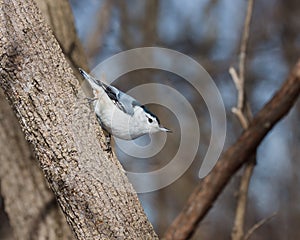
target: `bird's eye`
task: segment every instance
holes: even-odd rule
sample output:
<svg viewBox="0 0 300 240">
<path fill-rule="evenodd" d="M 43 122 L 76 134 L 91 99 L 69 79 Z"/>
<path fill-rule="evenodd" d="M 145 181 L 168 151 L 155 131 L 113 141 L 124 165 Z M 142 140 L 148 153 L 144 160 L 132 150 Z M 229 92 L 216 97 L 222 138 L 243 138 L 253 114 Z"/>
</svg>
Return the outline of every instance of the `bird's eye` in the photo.
<svg viewBox="0 0 300 240">
<path fill-rule="evenodd" d="M 150 118 L 148 118 L 148 122 L 151 123 L 154 121 Z"/>
</svg>

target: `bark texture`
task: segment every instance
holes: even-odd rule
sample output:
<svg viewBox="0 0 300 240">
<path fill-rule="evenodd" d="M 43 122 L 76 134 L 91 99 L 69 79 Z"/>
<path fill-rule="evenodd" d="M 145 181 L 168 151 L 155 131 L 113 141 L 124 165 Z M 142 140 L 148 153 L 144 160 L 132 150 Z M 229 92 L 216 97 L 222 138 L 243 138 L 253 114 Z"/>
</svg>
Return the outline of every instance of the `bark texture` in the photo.
<svg viewBox="0 0 300 240">
<path fill-rule="evenodd" d="M 235 144 L 230 147 L 222 156 L 210 174 L 203 180 L 199 184 L 191 195 L 187 203 L 182 211 L 168 229 L 165 235 L 165 239 L 187 239 L 195 231 L 197 224 L 201 221 L 212 206 L 214 202 L 234 174 L 249 158 L 255 151 L 265 136 L 280 119 L 288 113 L 299 96 L 300 90 L 300 59 L 286 81 L 274 96 L 258 113 L 250 124 L 248 129 L 244 131 Z"/>
<path fill-rule="evenodd" d="M 10 223 L 12 226 L 11 233 L 13 233 L 16 239 L 70 239 L 74 237 L 67 223 L 56 202 L 55 196 L 50 190 L 40 169 L 30 146 L 25 139 L 18 122 L 1 89 L 0 90 L 0 145 L 2 150 L 0 157 L 0 175 L 1 191 L 5 204 L 5 210 L 8 215 Z M 87 62 L 83 50 L 76 34 L 71 9 L 67 0 L 35 0 L 42 11 L 44 16 L 58 40 L 67 60 L 69 61 L 74 70 L 81 66 L 87 69 Z"/>
<path fill-rule="evenodd" d="M 15 238 L 18 239 L 47 239 L 51 240 L 64 239 L 72 239 L 74 238 L 67 224 L 63 215 L 59 210 L 54 195 L 46 184 L 44 177 L 33 155 L 31 150 L 22 133 L 17 120 L 6 100 L 2 89 L 0 89 L 0 144 L 1 148 L 0 161 L 1 166 L 0 171 L 1 187 L 1 191 L 5 204 L 5 210 L 8 214 Z"/>
<path fill-rule="evenodd" d="M 141 207 L 136 194 L 122 171 L 120 164 L 105 153 L 100 146 L 99 137 L 100 133 L 95 121 L 91 121 L 89 109 L 84 106 L 76 96 L 81 94 L 77 81 L 63 56 L 62 52 L 34 3 L 29 0 L 21 1 L 1 0 L 0 31 L 0 54 L 1 86 L 13 107 L 27 139 L 32 144 L 40 165 L 66 216 L 69 223 L 78 239 L 156 239 L 157 237 L 145 215 Z"/>
<path fill-rule="evenodd" d="M 69 62 L 71 67 L 73 68 L 74 74 L 78 77 L 80 77 L 80 73 L 78 72 L 78 68 L 88 69 L 87 59 L 80 41 L 77 35 L 75 28 L 72 10 L 70 5 L 69 0 L 35 0 L 39 8 L 42 12 L 45 19 L 51 28 L 55 37 L 59 44 L 66 58 Z"/>
</svg>

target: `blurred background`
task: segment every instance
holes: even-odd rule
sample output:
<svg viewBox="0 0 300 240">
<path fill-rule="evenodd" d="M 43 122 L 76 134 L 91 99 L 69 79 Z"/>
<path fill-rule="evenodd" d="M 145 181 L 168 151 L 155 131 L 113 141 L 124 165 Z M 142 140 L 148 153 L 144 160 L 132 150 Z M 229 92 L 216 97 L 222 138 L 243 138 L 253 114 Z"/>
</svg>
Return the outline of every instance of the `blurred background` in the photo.
<svg viewBox="0 0 300 240">
<path fill-rule="evenodd" d="M 226 110 L 227 132 L 224 150 L 233 144 L 242 131 L 239 121 L 230 111 L 237 103 L 237 94 L 235 86 L 228 72 L 230 65 L 237 68 L 240 43 L 247 6 L 247 0 L 189 0 L 185 1 L 175 0 L 85 0 L 70 0 L 78 35 L 84 48 L 91 70 L 107 58 L 121 52 L 132 48 L 153 46 L 167 48 L 178 51 L 192 58 L 202 65 L 213 79 L 221 94 Z M 298 100 L 289 115 L 279 122 L 263 141 L 257 152 L 257 163 L 250 184 L 246 223 L 246 231 L 259 221 L 277 212 L 274 217 L 253 233 L 251 239 L 299 239 L 300 233 L 299 225 L 300 219 L 300 163 L 299 154 L 300 132 L 299 128 L 300 104 Z M 279 88 L 300 56 L 300 2 L 296 0 L 254 0 L 254 5 L 246 63 L 246 92 L 254 114 L 262 108 Z M 162 83 L 179 91 L 193 107 L 199 123 L 200 133 L 200 141 L 195 159 L 187 171 L 171 185 L 157 191 L 139 194 L 139 198 L 156 232 L 161 236 L 178 214 L 199 181 L 198 172 L 208 147 L 211 136 L 211 121 L 207 107 L 201 95 L 186 81 L 173 73 L 152 69 L 145 69 L 128 73 L 116 80 L 113 84 L 125 92 L 144 83 Z M 168 134 L 165 146 L 157 155 L 147 158 L 132 157 L 118 147 L 116 148 L 118 157 L 125 169 L 134 172 L 146 172 L 159 169 L 172 160 L 180 144 L 180 126 L 177 118 L 170 110 L 160 104 L 149 104 L 148 108 L 159 117 L 163 125 L 173 130 L 173 134 Z M 243 171 L 239 171 L 232 179 L 198 228 L 192 239 L 229 239 L 233 226 L 239 183 Z M 147 145 L 150 140 L 146 137 L 135 141 L 136 145 Z M 168 96 L 160 93 L 159 91 L 151 93 L 157 97 L 158 103 Z M 184 124 L 189 126 L 190 122 L 187 118 Z M 151 178 L 142 184 L 150 184 Z"/>
<path fill-rule="evenodd" d="M 173 49 L 191 57 L 200 63 L 213 78 L 223 98 L 227 115 L 227 135 L 224 150 L 233 143 L 242 131 L 239 122 L 231 112 L 237 101 L 237 92 L 228 71 L 230 66 L 237 66 L 240 42 L 248 1 L 214 0 L 166 0 L 162 1 L 154 0 L 101 1 L 91 0 L 85 1 L 71 0 L 77 31 L 86 52 L 91 69 L 107 58 L 122 51 L 138 47 L 155 46 Z M 277 212 L 276 216 L 255 232 L 251 239 L 297 239 L 300 235 L 298 224 L 300 220 L 299 157 L 299 141 L 300 137 L 299 124 L 300 105 L 299 100 L 293 109 L 268 135 L 258 149 L 257 160 L 249 191 L 249 201 L 246 224 L 246 231 L 258 221 Z M 282 83 L 300 55 L 300 2 L 296 0 L 256 0 L 254 6 L 246 64 L 246 90 L 252 110 L 255 114 L 273 95 Z M 157 82 L 169 85 L 179 90 L 193 106 L 198 118 L 201 134 L 201 138 L 196 158 L 186 173 L 171 185 L 158 191 L 138 195 L 142 204 L 157 233 L 162 235 L 181 209 L 192 191 L 198 182 L 198 171 L 210 140 L 210 118 L 203 99 L 189 84 L 174 74 L 157 70 L 138 70 L 123 76 L 113 84 L 125 91 L 146 82 Z M 236 203 L 237 188 L 242 171 L 240 171 L 232 180 L 199 227 L 193 239 L 228 239 L 232 230 Z M 168 137 L 166 147 L 157 155 L 139 162 L 118 150 L 119 159 L 126 170 L 141 172 L 160 168 L 169 162 L 176 152 L 180 139 L 178 135 L 178 122 L 168 110 L 158 105 L 150 105 L 149 108 L 158 115 L 164 125 L 176 131 Z M 157 99 L 167 97 L 153 92 L 157 95 Z"/>
</svg>

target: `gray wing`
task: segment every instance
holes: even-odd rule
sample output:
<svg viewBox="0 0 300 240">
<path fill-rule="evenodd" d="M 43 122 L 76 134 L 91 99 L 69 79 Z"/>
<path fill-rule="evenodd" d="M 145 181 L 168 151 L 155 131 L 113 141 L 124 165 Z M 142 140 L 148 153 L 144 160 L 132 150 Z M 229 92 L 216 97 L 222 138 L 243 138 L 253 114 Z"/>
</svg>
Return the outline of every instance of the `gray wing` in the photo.
<svg viewBox="0 0 300 240">
<path fill-rule="evenodd" d="M 134 113 L 134 107 L 137 106 L 141 106 L 141 105 L 137 100 L 123 92 L 112 86 L 107 85 L 103 83 L 102 84 L 103 86 L 105 91 L 110 98 L 119 108 L 121 110 L 128 114 L 133 115 Z"/>
</svg>

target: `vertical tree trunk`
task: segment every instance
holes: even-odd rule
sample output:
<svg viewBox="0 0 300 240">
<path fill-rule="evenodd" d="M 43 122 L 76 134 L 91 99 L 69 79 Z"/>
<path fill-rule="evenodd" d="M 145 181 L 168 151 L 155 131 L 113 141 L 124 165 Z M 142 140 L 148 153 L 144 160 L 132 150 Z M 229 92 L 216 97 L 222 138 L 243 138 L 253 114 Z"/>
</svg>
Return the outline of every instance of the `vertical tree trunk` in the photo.
<svg viewBox="0 0 300 240">
<path fill-rule="evenodd" d="M 58 45 L 33 2 L 29 0 L 0 0 L 1 8 L 0 25 L 0 56 L 1 86 L 13 107 L 27 139 L 31 142 L 42 169 L 64 212 L 70 225 L 75 233 L 78 239 L 104 239 L 108 238 L 129 239 L 153 239 L 157 238 L 141 207 L 136 194 L 124 174 L 120 169 L 120 165 L 104 152 L 100 146 L 98 138 L 99 130 L 95 125 L 89 125 L 89 111 L 81 104 L 77 104 L 76 92 L 81 92 L 75 78 L 67 64 Z"/>
</svg>

